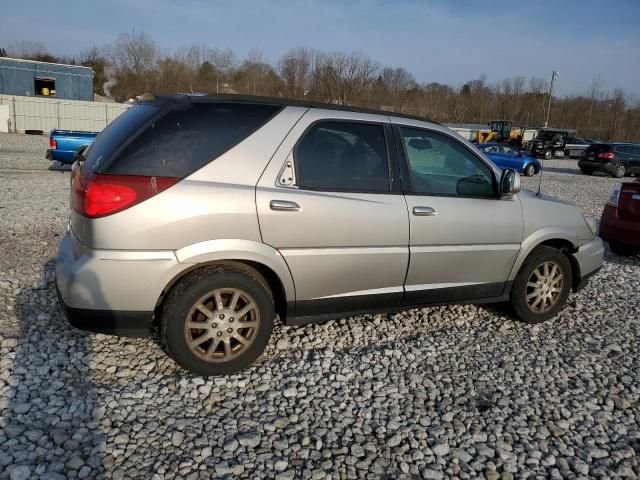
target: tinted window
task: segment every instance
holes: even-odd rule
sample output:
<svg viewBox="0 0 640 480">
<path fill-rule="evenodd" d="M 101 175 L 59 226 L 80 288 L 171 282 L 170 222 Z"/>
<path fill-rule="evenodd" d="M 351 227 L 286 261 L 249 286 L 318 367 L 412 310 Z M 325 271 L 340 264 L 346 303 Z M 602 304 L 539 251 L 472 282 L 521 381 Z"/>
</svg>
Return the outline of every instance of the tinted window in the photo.
<svg viewBox="0 0 640 480">
<path fill-rule="evenodd" d="M 622 145 L 624 146 L 616 146 L 615 148 L 615 152 L 617 153 L 626 154 L 630 154 L 631 152 L 631 148 L 630 146 L 626 146 Z"/>
<path fill-rule="evenodd" d="M 204 103 L 182 103 L 149 125 L 107 168 L 108 173 L 149 176 L 177 177 L 182 178 L 196 171 L 244 139 L 262 125 L 281 108 L 276 106 L 229 103 Z"/>
<path fill-rule="evenodd" d="M 445 195 L 476 196 L 494 196 L 493 177 L 491 169 L 461 144 L 448 136 L 422 130 L 409 128 L 401 128 L 401 134 L 408 162 L 413 190 L 415 193 Z"/>
<path fill-rule="evenodd" d="M 502 149 L 504 154 L 511 155 L 518 155 L 519 151 L 510 146 L 504 145 L 503 144 Z"/>
<path fill-rule="evenodd" d="M 115 152 L 130 136 L 136 132 L 146 123 L 159 113 L 158 107 L 146 104 L 139 104 L 131 107 L 121 114 L 106 127 L 95 139 L 91 145 L 85 152 L 85 161 L 83 169 L 86 171 L 99 171 Z"/>
<path fill-rule="evenodd" d="M 594 144 L 590 145 L 585 151 L 587 155 L 588 154 L 593 153 L 597 155 L 597 154 L 611 151 L 613 146 L 609 144 L 603 144 L 599 143 L 601 144 Z"/>
<path fill-rule="evenodd" d="M 633 154 L 637 156 L 640 156 L 640 146 L 634 146 L 633 149 Z"/>
<path fill-rule="evenodd" d="M 390 190 L 389 169 L 386 144 L 383 125 L 332 121 L 318 123 L 308 130 L 297 146 L 295 154 L 297 183 L 301 187 L 317 189 L 386 192 Z"/>
</svg>

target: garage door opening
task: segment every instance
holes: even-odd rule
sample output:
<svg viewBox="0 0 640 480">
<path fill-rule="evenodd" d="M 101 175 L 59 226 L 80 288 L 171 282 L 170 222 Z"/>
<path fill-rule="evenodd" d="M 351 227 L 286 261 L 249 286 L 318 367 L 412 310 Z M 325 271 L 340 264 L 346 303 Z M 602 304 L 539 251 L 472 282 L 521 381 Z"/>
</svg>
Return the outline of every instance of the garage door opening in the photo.
<svg viewBox="0 0 640 480">
<path fill-rule="evenodd" d="M 36 77 L 34 80 L 34 87 L 36 95 L 49 96 L 55 96 L 55 79 L 51 78 L 40 78 Z"/>
</svg>

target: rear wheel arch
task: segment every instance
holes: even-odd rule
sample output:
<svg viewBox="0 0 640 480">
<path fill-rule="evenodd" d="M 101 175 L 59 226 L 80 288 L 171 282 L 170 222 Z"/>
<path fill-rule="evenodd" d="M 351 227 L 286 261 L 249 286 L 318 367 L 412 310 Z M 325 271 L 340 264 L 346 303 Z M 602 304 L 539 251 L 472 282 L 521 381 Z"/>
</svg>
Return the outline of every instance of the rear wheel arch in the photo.
<svg viewBox="0 0 640 480">
<path fill-rule="evenodd" d="M 241 259 L 230 259 L 205 262 L 191 265 L 178 273 L 168 282 L 158 299 L 155 310 L 157 314 L 160 310 L 167 295 L 177 283 L 191 275 L 204 274 L 215 274 L 218 269 L 226 267 L 238 270 L 247 274 L 253 277 L 271 293 L 275 306 L 276 312 L 284 322 L 287 314 L 287 297 L 285 288 L 281 279 L 273 269 L 266 265 L 258 262 Z"/>
</svg>

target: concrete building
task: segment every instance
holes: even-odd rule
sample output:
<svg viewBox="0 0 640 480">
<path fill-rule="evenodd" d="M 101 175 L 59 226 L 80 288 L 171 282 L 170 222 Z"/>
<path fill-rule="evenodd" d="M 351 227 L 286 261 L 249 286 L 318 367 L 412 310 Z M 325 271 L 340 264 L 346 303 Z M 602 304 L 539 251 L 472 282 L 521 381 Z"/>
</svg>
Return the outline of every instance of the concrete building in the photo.
<svg viewBox="0 0 640 480">
<path fill-rule="evenodd" d="M 93 101 L 93 80 L 94 74 L 93 69 L 89 67 L 41 62 L 28 60 L 0 57 L 0 95 L 29 96 L 33 97 Z"/>
</svg>

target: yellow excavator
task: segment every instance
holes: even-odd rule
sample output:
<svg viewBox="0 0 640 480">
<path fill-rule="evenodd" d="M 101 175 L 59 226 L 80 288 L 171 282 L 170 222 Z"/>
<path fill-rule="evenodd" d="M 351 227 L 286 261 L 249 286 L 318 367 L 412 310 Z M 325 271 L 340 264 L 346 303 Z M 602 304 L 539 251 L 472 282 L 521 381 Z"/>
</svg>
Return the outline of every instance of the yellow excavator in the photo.
<svg viewBox="0 0 640 480">
<path fill-rule="evenodd" d="M 488 132 L 478 132 L 477 137 L 477 142 L 480 143 L 494 142 L 507 143 L 517 148 L 522 148 L 523 144 L 523 139 L 525 128 L 523 127 L 513 127 L 512 121 L 502 120 L 494 120 L 489 123 L 490 131 Z"/>
</svg>

